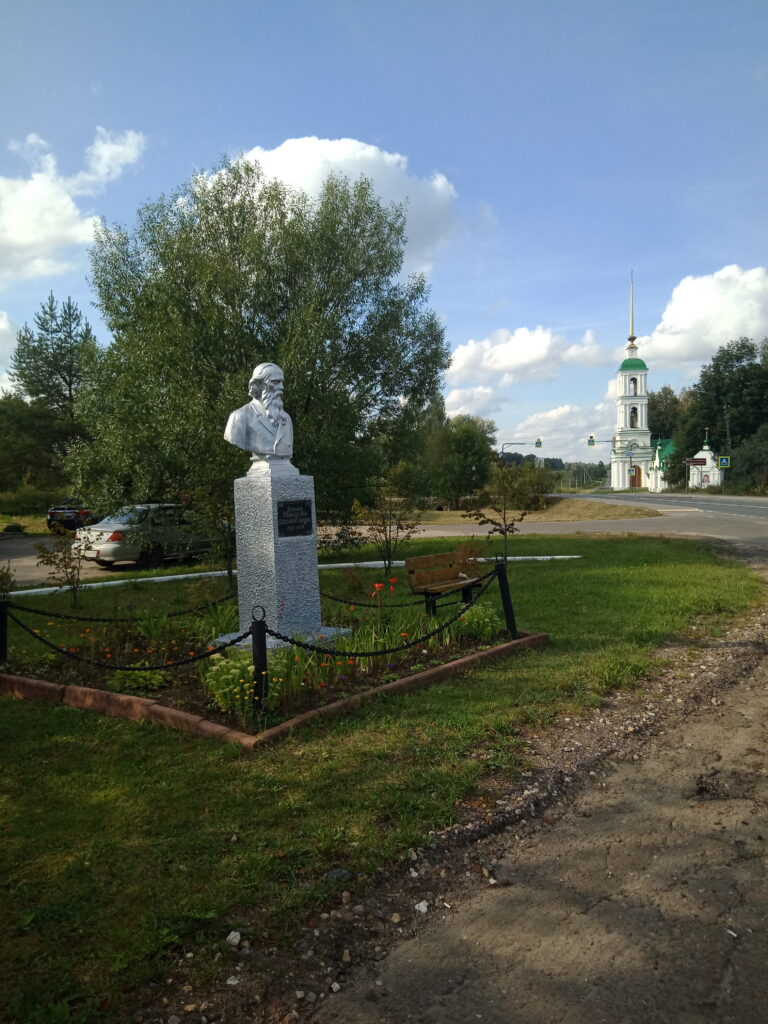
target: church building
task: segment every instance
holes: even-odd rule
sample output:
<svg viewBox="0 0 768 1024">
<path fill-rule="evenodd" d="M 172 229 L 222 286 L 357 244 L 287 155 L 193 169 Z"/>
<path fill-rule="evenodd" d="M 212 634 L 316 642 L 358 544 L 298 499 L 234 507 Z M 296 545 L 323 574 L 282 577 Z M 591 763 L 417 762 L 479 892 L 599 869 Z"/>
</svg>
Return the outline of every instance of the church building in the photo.
<svg viewBox="0 0 768 1024">
<path fill-rule="evenodd" d="M 671 439 L 652 440 L 648 424 L 648 391 L 647 384 L 648 368 L 644 360 L 638 356 L 634 326 L 634 303 L 633 286 L 630 288 L 630 330 L 625 358 L 617 370 L 616 409 L 617 415 L 611 453 L 611 487 L 615 490 L 642 488 L 655 492 L 667 489 L 664 473 L 674 449 Z"/>
</svg>

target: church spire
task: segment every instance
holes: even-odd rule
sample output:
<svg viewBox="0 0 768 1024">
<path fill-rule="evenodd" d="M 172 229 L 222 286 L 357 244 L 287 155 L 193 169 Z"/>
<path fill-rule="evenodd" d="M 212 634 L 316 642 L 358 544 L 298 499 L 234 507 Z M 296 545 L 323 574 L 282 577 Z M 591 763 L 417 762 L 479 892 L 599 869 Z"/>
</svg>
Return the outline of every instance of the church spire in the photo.
<svg viewBox="0 0 768 1024">
<path fill-rule="evenodd" d="M 634 343 L 636 339 L 634 325 L 634 294 L 633 271 L 631 271 L 630 278 L 630 327 L 628 339 L 629 343 Z"/>
</svg>

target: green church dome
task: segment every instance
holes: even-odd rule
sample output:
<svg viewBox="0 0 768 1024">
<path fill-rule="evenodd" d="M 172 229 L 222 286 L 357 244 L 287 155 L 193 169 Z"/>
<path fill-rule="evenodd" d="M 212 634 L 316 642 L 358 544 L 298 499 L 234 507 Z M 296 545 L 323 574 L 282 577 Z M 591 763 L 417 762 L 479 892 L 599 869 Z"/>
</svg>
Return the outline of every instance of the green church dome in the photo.
<svg viewBox="0 0 768 1024">
<path fill-rule="evenodd" d="M 643 359 L 637 358 L 626 358 L 619 367 L 619 371 L 646 371 L 649 369 Z"/>
</svg>

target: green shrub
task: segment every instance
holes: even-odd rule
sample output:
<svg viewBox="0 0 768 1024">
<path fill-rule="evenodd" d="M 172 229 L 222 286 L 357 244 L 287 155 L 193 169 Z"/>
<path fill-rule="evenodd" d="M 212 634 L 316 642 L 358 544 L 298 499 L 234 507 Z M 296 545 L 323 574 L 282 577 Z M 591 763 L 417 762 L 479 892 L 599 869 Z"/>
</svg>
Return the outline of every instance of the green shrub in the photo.
<svg viewBox="0 0 768 1024">
<path fill-rule="evenodd" d="M 45 514 L 48 508 L 62 500 L 64 496 L 61 491 L 43 490 L 30 485 L 22 485 L 15 490 L 0 492 L 0 514 L 12 516 L 23 515 Z"/>
<path fill-rule="evenodd" d="M 163 671 L 150 669 L 147 662 L 147 667 L 147 671 L 131 671 L 119 670 L 111 674 L 107 682 L 107 689 L 114 692 L 125 693 L 138 693 L 153 692 L 165 686 L 169 680 Z M 140 666 L 143 662 L 137 662 Z"/>
<path fill-rule="evenodd" d="M 224 654 L 214 654 L 203 663 L 202 678 L 206 689 L 218 707 L 225 711 L 233 712 L 244 726 L 252 723 L 260 713 L 255 696 L 255 687 L 253 676 L 252 652 L 248 650 L 231 650 Z"/>
<path fill-rule="evenodd" d="M 504 628 L 504 622 L 498 612 L 489 603 L 477 603 L 468 609 L 460 621 L 460 636 L 483 642 L 489 642 L 497 637 Z"/>
</svg>

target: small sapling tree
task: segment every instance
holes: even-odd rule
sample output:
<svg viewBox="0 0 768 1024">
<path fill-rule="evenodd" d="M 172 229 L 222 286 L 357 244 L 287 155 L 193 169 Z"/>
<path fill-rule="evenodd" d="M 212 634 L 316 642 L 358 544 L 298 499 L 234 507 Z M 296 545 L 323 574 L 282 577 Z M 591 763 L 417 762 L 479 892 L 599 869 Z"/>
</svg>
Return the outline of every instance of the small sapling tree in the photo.
<svg viewBox="0 0 768 1024">
<path fill-rule="evenodd" d="M 366 530 L 368 537 L 379 552 L 384 563 L 385 572 L 390 573 L 395 555 L 402 544 L 413 536 L 420 523 L 419 515 L 402 500 L 393 495 L 388 488 L 381 486 L 376 489 L 374 499 L 370 506 L 363 505 L 356 498 L 353 504 L 353 517 L 355 522 Z"/>
<path fill-rule="evenodd" d="M 48 567 L 47 581 L 54 585 L 69 590 L 73 607 L 77 604 L 77 600 L 81 579 L 81 572 L 85 554 L 85 549 L 82 542 L 72 539 L 70 535 L 60 534 L 53 538 L 49 546 L 43 543 L 36 544 L 34 548 L 38 551 L 37 566 Z"/>
</svg>

